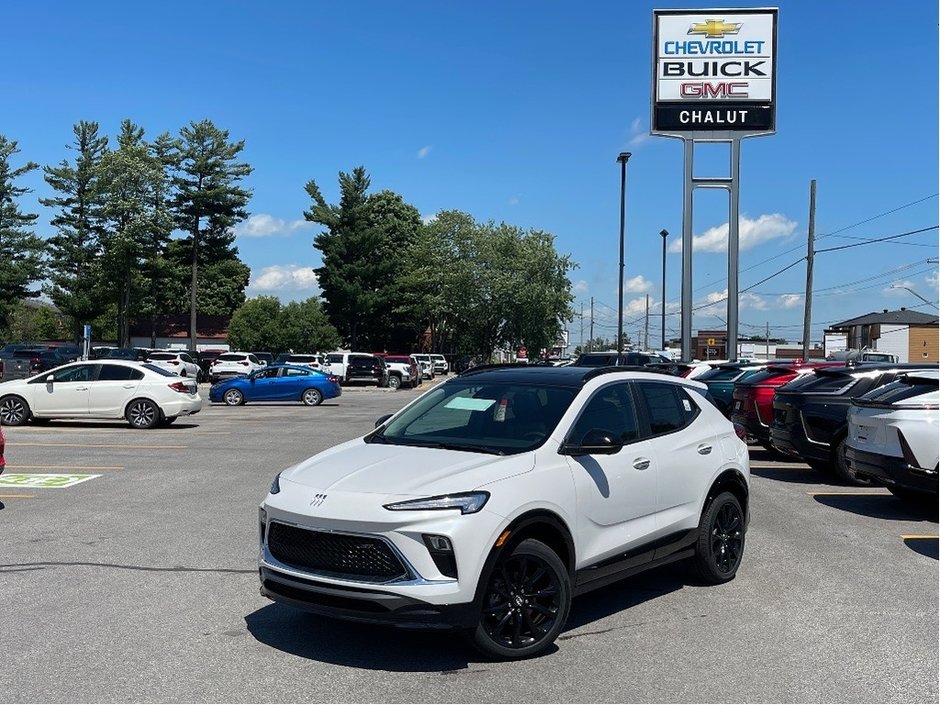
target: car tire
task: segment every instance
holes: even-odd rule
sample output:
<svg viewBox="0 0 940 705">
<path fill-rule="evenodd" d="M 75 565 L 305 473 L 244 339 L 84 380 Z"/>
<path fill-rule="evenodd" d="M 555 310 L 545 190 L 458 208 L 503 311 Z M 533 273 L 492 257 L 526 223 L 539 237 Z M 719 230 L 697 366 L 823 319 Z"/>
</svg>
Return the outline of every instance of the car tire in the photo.
<svg viewBox="0 0 940 705">
<path fill-rule="evenodd" d="M 468 635 L 472 645 L 488 657 L 501 660 L 517 660 L 531 657 L 550 647 L 562 630 L 568 617 L 572 597 L 569 573 L 559 556 L 545 544 L 535 539 L 525 539 L 498 560 L 489 575 L 483 576 L 486 583 L 483 590 L 478 624 Z"/>
<path fill-rule="evenodd" d="M 238 406 L 244 404 L 245 402 L 244 394 L 240 391 L 236 389 L 228 389 L 223 395 L 223 400 L 226 405 L 231 406 Z"/>
<path fill-rule="evenodd" d="M 852 468 L 848 464 L 846 456 L 846 440 L 844 437 L 838 444 L 833 451 L 832 467 L 837 477 L 842 481 L 847 484 L 855 486 L 871 486 L 871 480 L 858 476 Z"/>
<path fill-rule="evenodd" d="M 705 582 L 711 584 L 723 583 L 733 579 L 742 560 L 745 543 L 745 519 L 744 512 L 738 499 L 731 492 L 722 492 L 711 502 L 703 513 L 700 522 L 693 561 L 696 574 Z"/>
<path fill-rule="evenodd" d="M 304 391 L 301 396 L 301 401 L 308 406 L 317 406 L 321 404 L 323 400 L 323 395 L 318 389 L 309 388 Z"/>
<path fill-rule="evenodd" d="M 162 414 L 158 406 L 152 401 L 145 399 L 135 399 L 130 402 L 127 407 L 125 413 L 125 417 L 132 428 L 143 430 L 151 429 L 161 421 Z"/>
<path fill-rule="evenodd" d="M 31 413 L 28 403 L 21 397 L 13 395 L 9 395 L 4 397 L 0 398 L 0 424 L 8 426 L 18 426 L 24 424 L 30 419 Z"/>
<path fill-rule="evenodd" d="M 396 375 L 391 375 L 388 379 L 387 386 L 394 390 L 398 390 L 402 385 L 401 378 Z"/>
</svg>

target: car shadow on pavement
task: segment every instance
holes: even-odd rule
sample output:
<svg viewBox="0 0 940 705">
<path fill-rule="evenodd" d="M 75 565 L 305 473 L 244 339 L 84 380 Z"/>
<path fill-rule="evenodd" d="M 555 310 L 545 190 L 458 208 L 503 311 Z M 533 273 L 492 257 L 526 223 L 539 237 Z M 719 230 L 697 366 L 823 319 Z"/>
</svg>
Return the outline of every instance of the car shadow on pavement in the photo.
<svg viewBox="0 0 940 705">
<path fill-rule="evenodd" d="M 802 468 L 798 467 L 788 468 L 787 467 L 777 468 L 751 467 L 750 471 L 753 476 L 789 483 L 806 484 L 817 484 L 830 482 L 832 478 L 810 468 Z"/>
<path fill-rule="evenodd" d="M 889 494 L 817 494 L 813 496 L 817 502 L 829 507 L 864 516 L 880 519 L 900 521 L 919 521 L 938 522 L 938 506 L 904 501 Z"/>
<path fill-rule="evenodd" d="M 358 668 L 399 672 L 446 672 L 466 669 L 471 659 L 482 660 L 458 634 L 451 632 L 415 631 L 329 619 L 274 602 L 244 617 L 247 629 L 258 641 L 278 650 L 303 658 L 334 664 Z"/>
<path fill-rule="evenodd" d="M 275 649 L 300 657 L 328 663 L 366 669 L 400 672 L 453 672 L 488 663 L 487 658 L 479 654 L 455 632 L 437 631 L 415 631 L 333 620 L 280 604 L 274 603 L 259 609 L 245 617 L 246 627 L 255 639 Z M 569 618 L 558 642 L 609 631 L 608 626 L 591 629 L 590 625 L 622 611 L 680 589 L 693 583 L 687 579 L 688 568 L 684 562 L 666 566 L 594 591 L 573 601 Z M 544 653 L 551 654 L 559 649 L 554 645 Z"/>
<path fill-rule="evenodd" d="M 38 423 L 34 421 L 27 424 L 26 428 L 43 429 L 76 429 L 80 430 L 91 429 L 133 430 L 125 420 L 105 421 L 61 420 L 50 420 Z M 199 422 L 177 422 L 170 425 L 157 425 L 157 429 L 166 429 L 181 430 L 199 428 Z"/>
<path fill-rule="evenodd" d="M 936 560 L 940 559 L 938 555 L 938 539 L 935 537 L 909 537 L 904 539 L 905 545 L 913 551 L 926 557 Z"/>
</svg>

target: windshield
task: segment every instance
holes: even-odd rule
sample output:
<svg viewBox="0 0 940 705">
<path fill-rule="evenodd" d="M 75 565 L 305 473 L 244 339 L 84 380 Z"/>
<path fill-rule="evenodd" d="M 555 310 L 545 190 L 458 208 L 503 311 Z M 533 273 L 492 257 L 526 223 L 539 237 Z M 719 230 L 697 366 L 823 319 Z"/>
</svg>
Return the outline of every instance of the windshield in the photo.
<svg viewBox="0 0 940 705">
<path fill-rule="evenodd" d="M 520 383 L 455 381 L 430 392 L 388 424 L 367 437 L 367 442 L 442 448 L 503 455 L 523 452 L 539 447 L 553 430 L 577 393 L 577 389 L 540 386 Z"/>
</svg>

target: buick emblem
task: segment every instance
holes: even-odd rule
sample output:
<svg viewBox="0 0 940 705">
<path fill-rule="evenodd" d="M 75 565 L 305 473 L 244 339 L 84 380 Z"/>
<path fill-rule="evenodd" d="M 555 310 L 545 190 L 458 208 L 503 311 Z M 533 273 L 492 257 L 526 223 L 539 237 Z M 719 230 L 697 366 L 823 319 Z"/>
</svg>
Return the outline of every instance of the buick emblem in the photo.
<svg viewBox="0 0 940 705">
<path fill-rule="evenodd" d="M 328 496 L 325 494 L 317 494 L 313 496 L 310 502 L 310 507 L 317 507 L 321 505 L 325 500 Z"/>
</svg>

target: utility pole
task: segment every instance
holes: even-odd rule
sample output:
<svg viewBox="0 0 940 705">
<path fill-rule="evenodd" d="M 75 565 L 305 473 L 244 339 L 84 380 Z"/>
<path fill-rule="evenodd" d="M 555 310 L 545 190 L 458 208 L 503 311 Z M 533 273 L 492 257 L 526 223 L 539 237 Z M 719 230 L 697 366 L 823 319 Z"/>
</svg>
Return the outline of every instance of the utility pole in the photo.
<svg viewBox="0 0 940 705">
<path fill-rule="evenodd" d="M 769 321 L 767 321 L 765 325 L 766 325 L 765 330 L 765 357 L 768 361 L 770 359 L 769 354 Z"/>
<path fill-rule="evenodd" d="M 617 350 L 619 354 L 623 351 L 623 296 L 624 274 L 624 250 L 625 228 L 626 183 L 627 163 L 632 154 L 628 152 L 623 152 L 618 155 L 617 160 L 621 166 L 620 226 L 619 249 L 618 324 L 618 333 Z M 618 366 L 620 363 L 620 358 L 618 354 Z"/>
<path fill-rule="evenodd" d="M 666 295 L 666 239 L 669 233 L 665 228 L 659 232 L 662 238 L 663 249 L 662 260 L 662 288 L 661 311 L 661 346 L 664 351 L 666 348 L 665 331 Z"/>
<path fill-rule="evenodd" d="M 810 332 L 812 305 L 814 250 L 816 180 L 812 179 L 810 186 L 810 201 L 807 252 L 806 285 L 803 330 L 803 351 L 802 355 L 804 360 L 809 360 Z"/>
<path fill-rule="evenodd" d="M 646 310 L 645 315 L 644 338 L 644 350 L 649 350 L 649 293 L 646 296 Z"/>
<path fill-rule="evenodd" d="M 594 331 L 594 299 L 592 295 L 591 299 L 590 314 L 590 337 L 588 345 L 590 349 L 589 351 L 593 352 Z"/>
<path fill-rule="evenodd" d="M 583 300 L 580 304 L 580 316 L 579 314 L 580 322 L 580 347 L 581 353 L 585 353 L 583 333 L 584 332 L 583 319 Z"/>
</svg>

